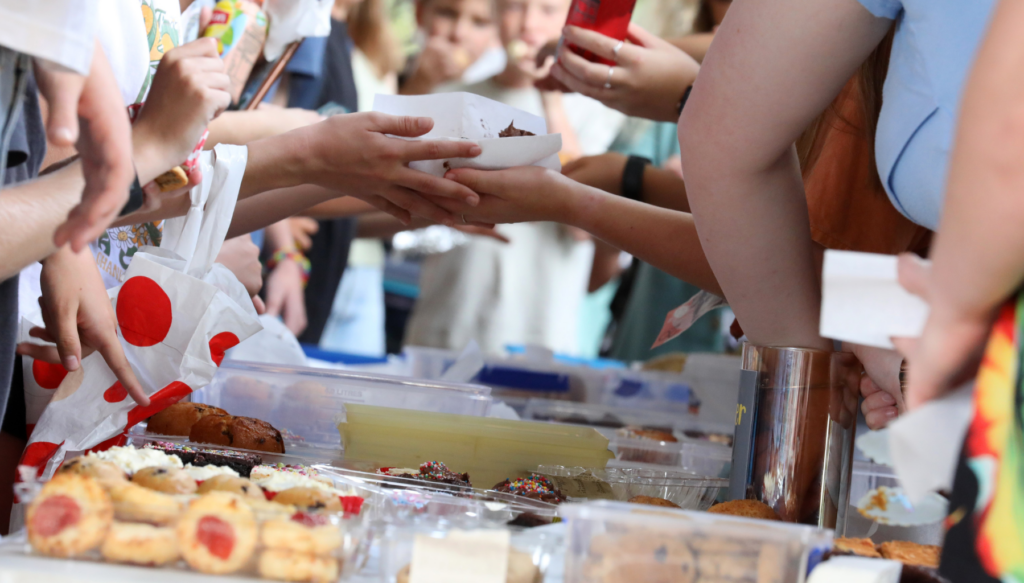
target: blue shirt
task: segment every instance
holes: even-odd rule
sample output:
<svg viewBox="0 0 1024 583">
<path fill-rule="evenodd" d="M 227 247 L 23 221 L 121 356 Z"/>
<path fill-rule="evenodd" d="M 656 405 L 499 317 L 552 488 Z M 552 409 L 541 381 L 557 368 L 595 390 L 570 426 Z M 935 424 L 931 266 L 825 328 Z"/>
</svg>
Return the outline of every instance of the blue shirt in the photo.
<svg viewBox="0 0 1024 583">
<path fill-rule="evenodd" d="M 876 161 L 881 178 L 891 201 L 899 211 L 912 221 L 933 230 L 937 228 L 942 208 L 948 164 L 961 97 L 968 73 L 987 27 L 996 0 L 859 0 L 874 16 L 897 20 L 897 25 L 887 77 L 883 90 L 883 102 L 876 133 Z"/>
</svg>

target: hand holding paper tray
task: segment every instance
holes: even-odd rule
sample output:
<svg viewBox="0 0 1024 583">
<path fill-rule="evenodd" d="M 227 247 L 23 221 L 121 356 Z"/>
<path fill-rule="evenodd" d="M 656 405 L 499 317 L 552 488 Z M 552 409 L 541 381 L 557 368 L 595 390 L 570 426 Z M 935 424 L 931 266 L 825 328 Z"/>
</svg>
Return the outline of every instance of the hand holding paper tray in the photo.
<svg viewBox="0 0 1024 583">
<path fill-rule="evenodd" d="M 483 97 L 467 93 L 448 93 L 434 95 L 408 96 L 376 95 L 373 111 L 396 115 L 431 117 L 434 121 L 433 129 L 417 140 L 469 140 L 481 146 L 482 153 L 479 157 L 412 162 L 409 167 L 437 176 L 443 176 L 449 168 L 471 168 L 485 170 L 497 170 L 520 166 L 534 165 L 560 171 L 561 167 L 557 154 L 561 149 L 561 134 L 547 134 L 546 121 L 542 118 Z M 536 135 L 500 138 L 499 133 L 510 125 Z"/>
</svg>

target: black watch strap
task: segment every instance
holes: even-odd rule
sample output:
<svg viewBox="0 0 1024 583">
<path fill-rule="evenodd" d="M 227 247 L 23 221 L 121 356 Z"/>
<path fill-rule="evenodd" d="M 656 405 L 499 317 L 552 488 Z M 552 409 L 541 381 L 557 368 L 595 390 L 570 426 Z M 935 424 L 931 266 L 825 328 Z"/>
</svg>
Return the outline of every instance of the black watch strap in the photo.
<svg viewBox="0 0 1024 583">
<path fill-rule="evenodd" d="M 677 114 L 681 115 L 682 112 L 693 88 L 692 84 L 686 88 L 677 106 Z"/>
<path fill-rule="evenodd" d="M 621 191 L 623 197 L 638 201 L 643 201 L 643 180 L 645 167 L 651 163 L 651 160 L 640 156 L 631 156 L 627 160 L 622 176 Z"/>
<path fill-rule="evenodd" d="M 142 186 L 140 185 L 137 173 L 129 190 L 129 196 L 128 200 L 120 212 L 119 216 L 124 216 L 132 213 L 140 209 L 143 204 L 145 195 Z"/>
</svg>

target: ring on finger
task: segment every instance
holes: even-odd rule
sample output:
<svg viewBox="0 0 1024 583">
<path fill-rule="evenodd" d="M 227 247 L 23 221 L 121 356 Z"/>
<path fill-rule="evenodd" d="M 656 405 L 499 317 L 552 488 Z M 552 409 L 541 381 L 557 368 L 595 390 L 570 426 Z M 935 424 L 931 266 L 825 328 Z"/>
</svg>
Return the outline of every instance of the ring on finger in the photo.
<svg viewBox="0 0 1024 583">
<path fill-rule="evenodd" d="M 613 56 L 613 60 L 617 61 L 618 56 L 619 52 L 624 45 L 624 40 L 619 40 L 612 50 Z"/>
<path fill-rule="evenodd" d="M 461 217 L 462 223 L 468 225 L 465 214 L 462 214 Z"/>
<path fill-rule="evenodd" d="M 606 81 L 604 84 L 604 88 L 606 89 L 610 89 L 612 88 L 611 79 L 612 81 L 613 71 L 613 67 L 609 65 L 608 72 Z"/>
</svg>

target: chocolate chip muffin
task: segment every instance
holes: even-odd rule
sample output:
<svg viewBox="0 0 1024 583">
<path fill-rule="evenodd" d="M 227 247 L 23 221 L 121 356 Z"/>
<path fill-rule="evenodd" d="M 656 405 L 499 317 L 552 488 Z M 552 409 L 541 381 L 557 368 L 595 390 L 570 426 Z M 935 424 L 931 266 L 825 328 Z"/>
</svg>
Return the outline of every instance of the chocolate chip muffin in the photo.
<svg viewBox="0 0 1024 583">
<path fill-rule="evenodd" d="M 147 433 L 178 436 L 189 436 L 192 426 L 206 416 L 211 415 L 228 415 L 226 411 L 220 408 L 198 403 L 178 402 L 149 418 L 147 426 Z"/>
<path fill-rule="evenodd" d="M 281 433 L 267 422 L 254 418 L 225 415 L 208 415 L 193 425 L 188 437 L 192 442 L 226 446 L 272 453 L 286 453 Z"/>
</svg>

